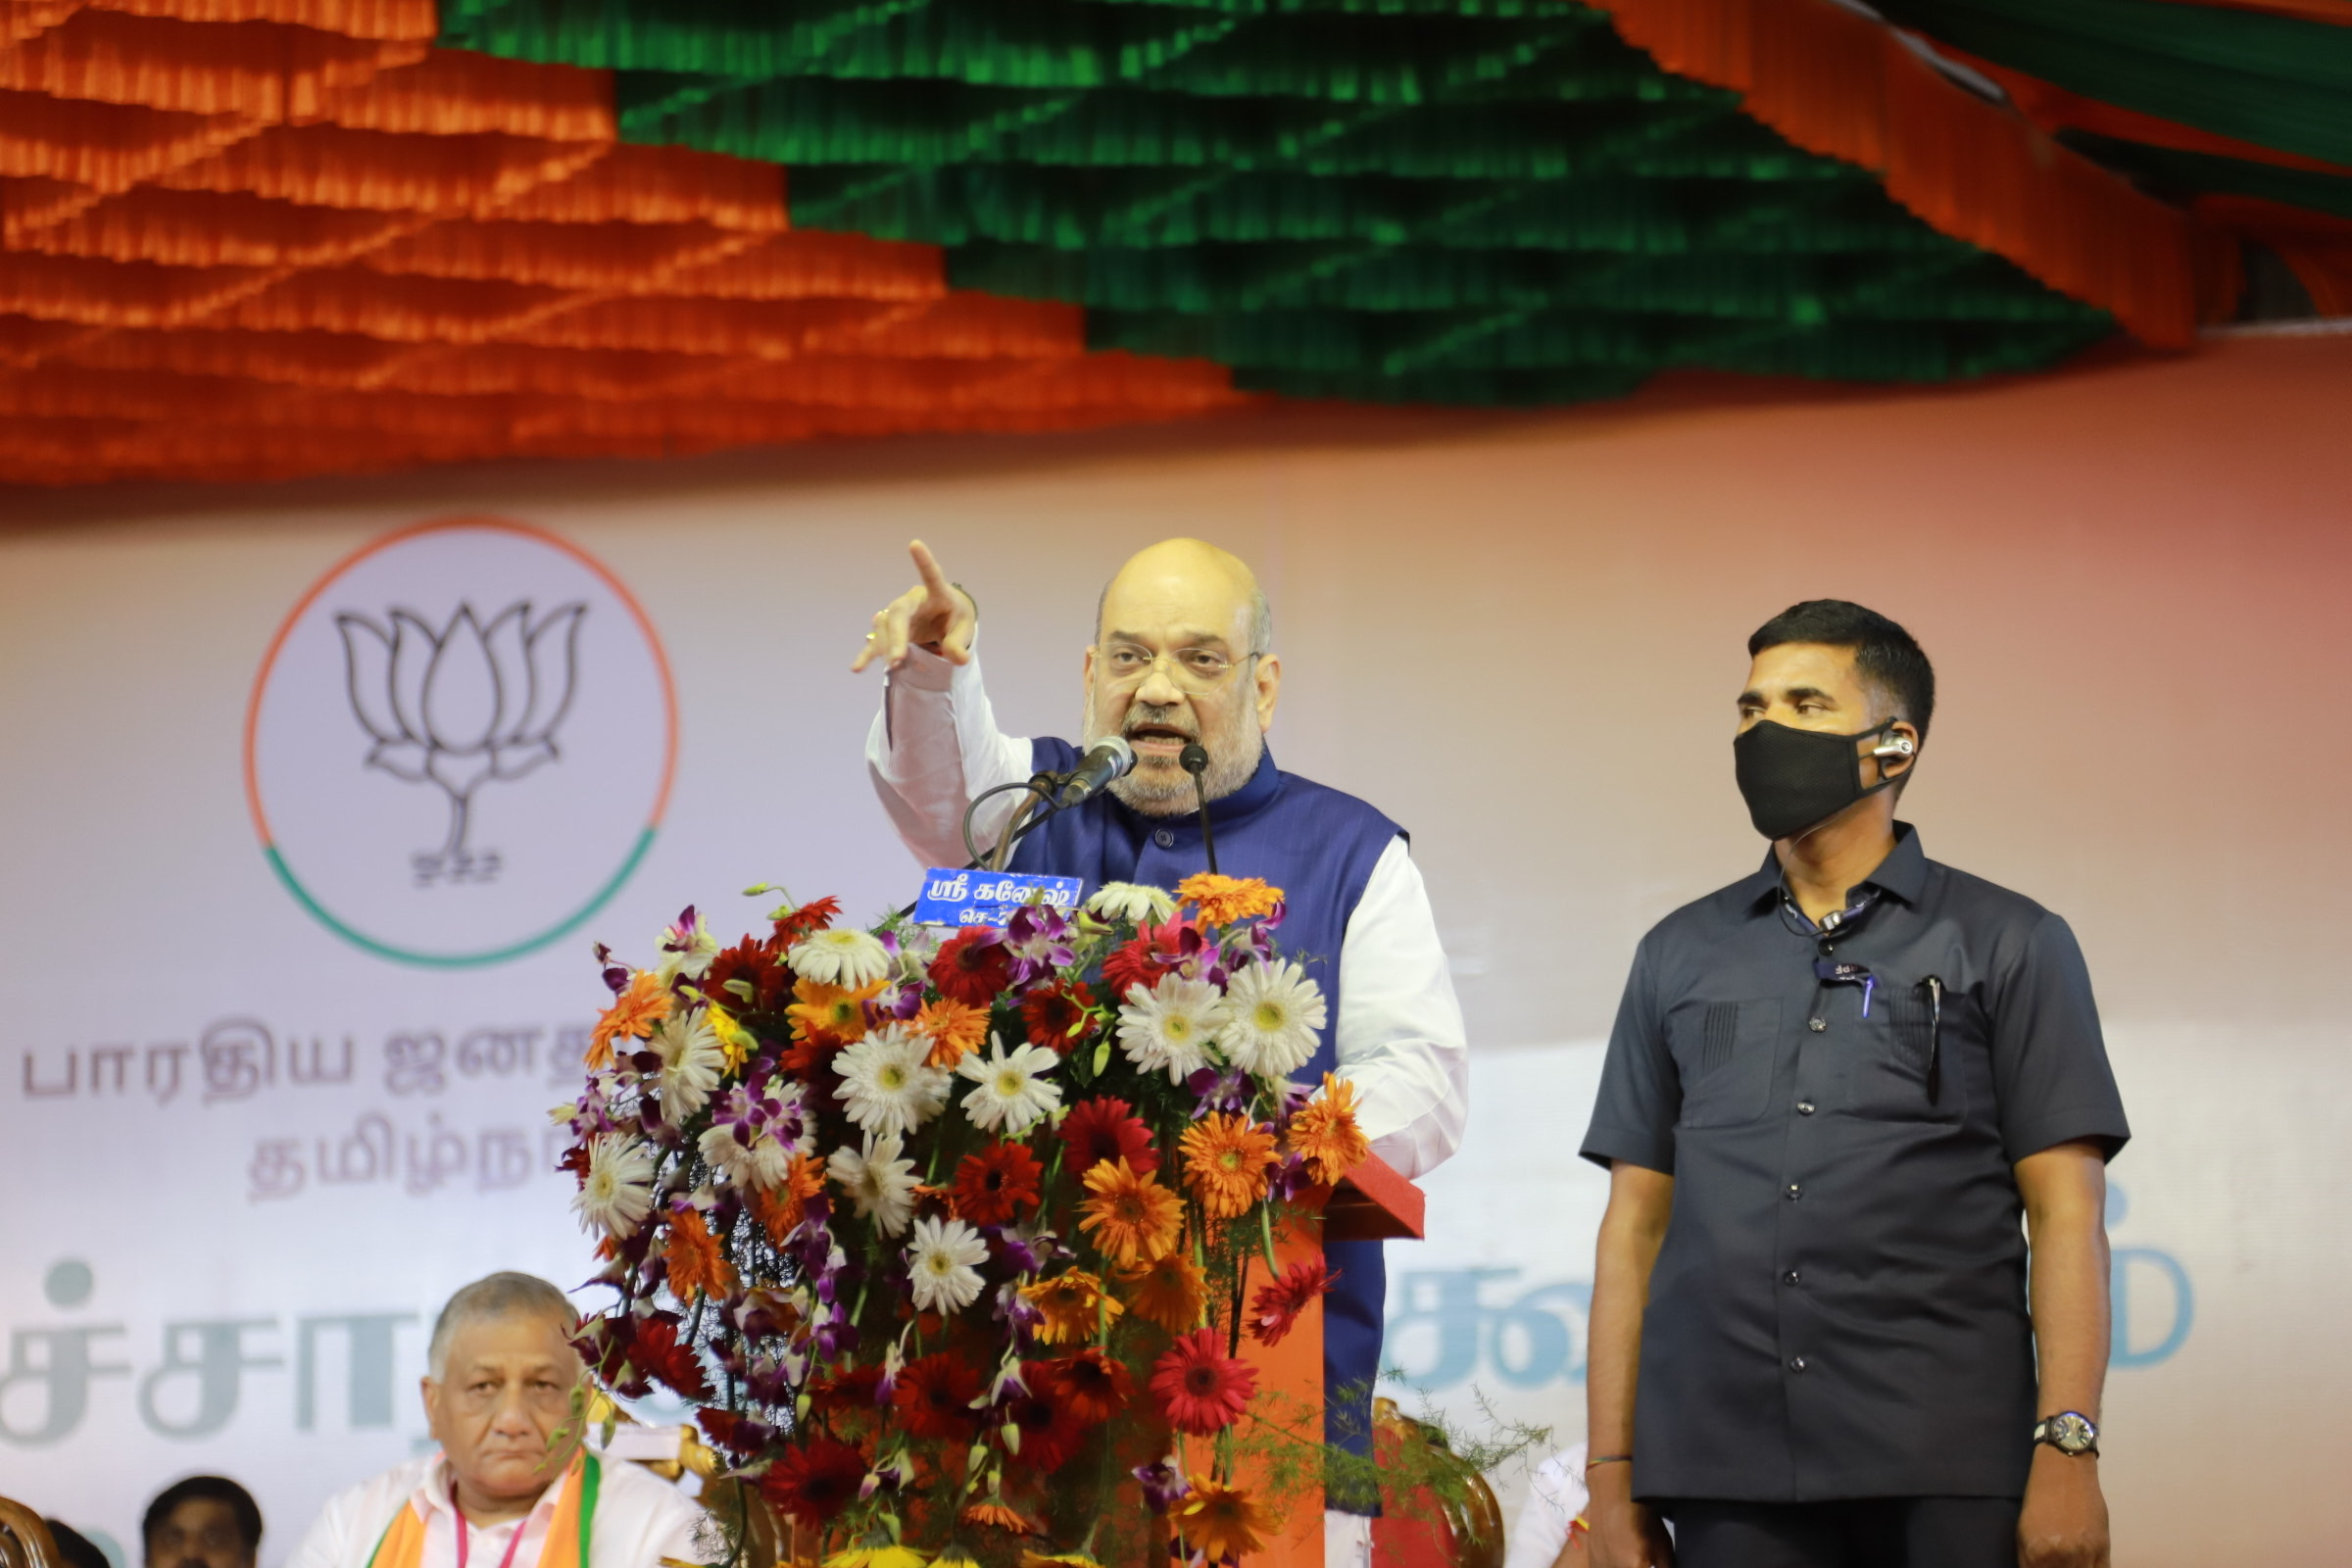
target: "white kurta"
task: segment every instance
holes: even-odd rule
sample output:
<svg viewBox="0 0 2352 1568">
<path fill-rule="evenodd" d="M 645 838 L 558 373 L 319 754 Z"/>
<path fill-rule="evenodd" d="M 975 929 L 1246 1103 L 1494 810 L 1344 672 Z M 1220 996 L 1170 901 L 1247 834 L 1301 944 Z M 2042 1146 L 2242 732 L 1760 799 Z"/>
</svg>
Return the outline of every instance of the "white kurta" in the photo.
<svg viewBox="0 0 2352 1568">
<path fill-rule="evenodd" d="M 1339 1072 L 1356 1091 L 1358 1122 L 1379 1156 L 1409 1179 L 1425 1174 L 1450 1156 L 1461 1141 L 1466 1111 L 1467 1047 L 1461 1013 L 1422 879 L 1401 837 L 1387 846 L 1348 925 L 1339 960 L 1341 1004 L 1334 1034 Z M 962 812 L 982 791 L 1031 776 L 1032 743 L 998 730 L 976 660 L 960 667 L 917 646 L 887 682 L 882 709 L 869 735 L 866 760 L 879 796 L 907 848 L 927 865 L 963 865 Z M 991 843 L 1019 797 L 1009 792 L 985 806 L 973 828 L 978 842 Z"/>
<path fill-rule="evenodd" d="M 457 1568 L 460 1519 L 451 1502 L 451 1483 L 445 1457 L 437 1451 L 400 1464 L 332 1497 L 295 1550 L 287 1568 L 365 1568 L 395 1515 L 414 1501 L 426 1525 L 420 1568 Z M 656 1568 L 662 1558 L 699 1563 L 705 1555 L 694 1538 L 706 1514 L 677 1489 L 633 1462 L 604 1458 L 590 1533 L 590 1568 Z M 553 1484 L 524 1519 L 484 1527 L 467 1524 L 467 1568 L 497 1568 L 514 1546 L 513 1568 L 577 1568 L 577 1564 L 539 1563 L 561 1489 Z"/>
</svg>

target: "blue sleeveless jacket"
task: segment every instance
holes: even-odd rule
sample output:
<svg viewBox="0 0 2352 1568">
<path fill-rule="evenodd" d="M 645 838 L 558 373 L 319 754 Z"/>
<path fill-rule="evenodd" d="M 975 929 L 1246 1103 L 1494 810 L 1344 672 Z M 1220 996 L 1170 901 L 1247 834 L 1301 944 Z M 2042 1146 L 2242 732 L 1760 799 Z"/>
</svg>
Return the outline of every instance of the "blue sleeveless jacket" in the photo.
<svg viewBox="0 0 2352 1568">
<path fill-rule="evenodd" d="M 1285 892 L 1287 914 L 1276 935 L 1283 956 L 1299 962 L 1327 999 L 1327 1016 L 1317 1053 L 1295 1077 L 1310 1084 L 1336 1067 L 1335 1037 L 1342 1004 L 1338 958 L 1348 923 L 1380 858 L 1401 829 L 1360 799 L 1277 769 L 1269 750 L 1245 787 L 1209 806 L 1221 870 L 1230 875 L 1261 878 Z M 1197 811 L 1169 817 L 1145 817 L 1104 793 L 1055 816 L 1021 842 L 1009 864 L 1016 871 L 1082 877 L 1089 895 L 1105 882 L 1125 881 L 1173 889 L 1183 878 L 1206 869 Z M 1360 1455 L 1370 1452 L 1370 1401 L 1381 1350 L 1386 1273 L 1381 1243 L 1332 1242 L 1326 1257 L 1342 1277 L 1325 1300 L 1326 1440 Z M 1080 755 L 1067 741 L 1036 739 L 1033 770 L 1062 772 L 1074 767 Z"/>
</svg>

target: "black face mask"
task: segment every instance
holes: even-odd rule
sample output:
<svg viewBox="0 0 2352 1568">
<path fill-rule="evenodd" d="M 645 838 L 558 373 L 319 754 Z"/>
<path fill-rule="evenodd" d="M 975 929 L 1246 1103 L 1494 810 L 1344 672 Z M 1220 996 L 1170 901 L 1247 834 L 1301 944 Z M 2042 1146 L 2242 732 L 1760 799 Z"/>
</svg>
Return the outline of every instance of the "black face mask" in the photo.
<svg viewBox="0 0 2352 1568">
<path fill-rule="evenodd" d="M 1857 743 L 1890 732 L 1895 719 L 1848 736 L 1796 728 L 1762 719 L 1736 738 L 1734 745 L 1737 781 L 1757 831 L 1770 840 L 1788 839 L 1818 825 L 1855 802 L 1891 786 L 1897 778 L 1883 778 L 1877 785 L 1864 785 Z"/>
</svg>

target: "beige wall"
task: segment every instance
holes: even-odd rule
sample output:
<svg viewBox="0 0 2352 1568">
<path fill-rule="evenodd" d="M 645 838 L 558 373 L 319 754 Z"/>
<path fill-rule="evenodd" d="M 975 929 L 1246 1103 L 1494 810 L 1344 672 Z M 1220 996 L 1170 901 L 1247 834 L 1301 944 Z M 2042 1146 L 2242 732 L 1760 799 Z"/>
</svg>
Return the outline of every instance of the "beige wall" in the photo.
<svg viewBox="0 0 2352 1568">
<path fill-rule="evenodd" d="M 2260 340 L 1971 390 L 1886 394 L 1693 383 L 1613 407 L 1529 416 L 1292 410 L 1252 420 L 1062 439 L 855 445 L 656 466 L 489 469 L 257 489 L 1 497 L 1 817 L 13 838 L 0 936 L 16 958 L 0 1062 L 0 1121 L 61 1193 L 80 1157 L 131 1125 L 98 1103 L 41 1125 L 17 1090 L 20 1055 L 177 1029 L 275 994 L 318 1029 L 501 1004 L 581 1014 L 596 999 L 582 938 L 497 970 L 445 975 L 394 967 L 338 944 L 291 905 L 264 868 L 239 791 L 239 724 L 261 651 L 297 597 L 341 554 L 391 527 L 450 512 L 493 512 L 556 531 L 604 560 L 644 601 L 677 669 L 683 738 L 677 788 L 656 850 L 591 930 L 642 946 L 677 906 L 768 878 L 870 907 L 905 898 L 914 870 L 888 834 L 857 760 L 874 690 L 845 672 L 866 613 L 907 577 L 899 545 L 925 536 L 984 606 L 983 652 L 1003 722 L 1017 733 L 1067 730 L 1095 590 L 1125 551 L 1167 533 L 1201 533 L 1254 559 L 1274 599 L 1288 676 L 1274 742 L 1285 765 L 1371 797 L 1414 831 L 1481 1054 L 1565 1052 L 1604 1035 L 1635 938 L 1666 910 L 1750 869 L 1760 852 L 1732 787 L 1727 747 L 1747 631 L 1796 598 L 1849 596 L 1907 623 L 1937 662 L 1943 703 L 1906 809 L 1933 855 L 2025 891 L 2068 916 L 2088 954 L 2138 1139 L 2115 1170 L 2132 1202 L 2118 1235 L 2174 1258 L 2194 1286 L 2194 1327 L 2172 1356 L 2114 1375 L 2107 1472 L 2127 1562 L 2322 1561 L 2352 1529 L 2336 1471 L 2346 1458 L 2346 1103 L 2352 1103 L 2352 833 L 2338 811 L 2352 746 L 2339 714 L 2352 662 L 2352 444 L 2341 436 L 2352 338 Z M 162 1256 L 205 1219 L 297 1249 L 353 1221 L 323 1205 L 257 1211 L 239 1184 L 246 1148 L 190 1109 L 183 1183 L 112 1166 L 85 1187 L 111 1209 L 13 1204 L 0 1219 L 0 1326 L 58 1321 L 39 1281 L 96 1226 Z M 208 1448 L 132 1438 L 85 1511 L 195 1466 L 257 1470 L 288 1441 L 282 1378 Z M 173 1271 L 115 1270 L 146 1294 L 108 1306 L 152 1339 L 170 1288 L 238 1311 L 261 1276 L 198 1250 Z M 1527 1279 L 1589 1279 L 1576 1223 L 1529 1230 Z M 0 1449 L 0 1469 L 72 1490 L 87 1455 Z M 563 1260 L 580 1246 L 551 1200 L 508 1249 Z M 1566 1373 L 1515 1398 L 1577 1431 L 1583 1389 Z M 421 1300 L 464 1276 L 431 1260 L 446 1223 L 415 1218 Z M 1510 1179 L 1512 1152 L 1487 1144 L 1457 1202 Z M 281 1494 L 280 1554 L 323 1482 Z M 1566 1174 L 1552 1206 L 1582 1215 L 1592 1195 Z M 1452 1267 L 1497 1256 L 1448 1249 L 1441 1236 L 1425 1255 Z M 1562 1088 L 1558 1137 L 1581 1131 L 1582 1105 Z"/>
</svg>

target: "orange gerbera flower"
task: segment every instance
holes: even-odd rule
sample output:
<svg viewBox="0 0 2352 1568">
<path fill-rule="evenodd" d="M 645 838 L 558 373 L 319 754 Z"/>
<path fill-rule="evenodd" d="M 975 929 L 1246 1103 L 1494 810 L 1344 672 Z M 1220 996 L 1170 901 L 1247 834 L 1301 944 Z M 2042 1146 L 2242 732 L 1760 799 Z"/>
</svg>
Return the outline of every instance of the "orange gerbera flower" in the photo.
<svg viewBox="0 0 2352 1568">
<path fill-rule="evenodd" d="M 651 1034 L 653 1027 L 670 1013 L 670 996 L 651 971 L 637 971 L 626 989 L 601 1016 L 592 1034 L 584 1064 L 593 1071 L 610 1067 L 613 1061 L 613 1042 L 617 1039 L 642 1039 Z"/>
<path fill-rule="evenodd" d="M 845 1046 L 862 1039 L 866 1031 L 863 1004 L 878 994 L 885 981 L 877 981 L 856 990 L 801 978 L 794 986 L 795 1004 L 786 1008 L 794 1039 L 816 1044 Z"/>
<path fill-rule="evenodd" d="M 1150 1175 L 1138 1172 L 1124 1159 L 1098 1162 L 1085 1173 L 1081 1181 L 1092 1196 L 1081 1204 L 1080 1228 L 1091 1236 L 1099 1250 L 1121 1266 L 1159 1257 L 1174 1250 L 1182 1235 L 1183 1215 L 1181 1199 Z"/>
<path fill-rule="evenodd" d="M 1117 1276 L 1126 1300 L 1137 1315 L 1174 1335 L 1200 1328 L 1205 1296 L 1205 1282 L 1200 1267 L 1181 1248 L 1161 1257 L 1120 1270 Z"/>
<path fill-rule="evenodd" d="M 1241 919 L 1270 913 L 1283 902 L 1282 890 L 1270 887 L 1263 879 L 1227 877 L 1213 873 L 1201 873 L 1186 878 L 1176 889 L 1180 902 L 1196 906 L 1202 923 L 1219 926 Z"/>
<path fill-rule="evenodd" d="M 1301 1157 L 1318 1183 L 1332 1186 L 1370 1155 L 1371 1150 L 1354 1117 L 1355 1097 L 1351 1084 L 1326 1072 L 1321 1094 L 1294 1116 L 1287 1127 L 1291 1150 Z"/>
<path fill-rule="evenodd" d="M 968 1525 L 997 1528 L 1017 1536 L 1032 1534 L 1038 1527 L 1014 1509 L 993 1497 L 969 1504 L 961 1512 L 961 1521 Z"/>
<path fill-rule="evenodd" d="M 934 1044 L 927 1063 L 933 1067 L 953 1067 L 962 1056 L 980 1048 L 986 1037 L 990 1019 L 989 1009 L 945 997 L 924 1004 L 911 1021 L 912 1032 L 930 1038 Z"/>
<path fill-rule="evenodd" d="M 805 1216 L 807 1200 L 822 1192 L 826 1176 L 826 1161 L 814 1155 L 797 1152 L 791 1154 L 783 1180 L 771 1191 L 751 1191 L 748 1200 L 753 1214 L 765 1231 L 773 1245 L 780 1249 Z"/>
<path fill-rule="evenodd" d="M 1272 1511 L 1252 1500 L 1243 1490 L 1197 1474 L 1191 1478 L 1191 1489 L 1173 1507 L 1172 1514 L 1186 1545 L 1209 1559 L 1232 1559 L 1260 1549 L 1264 1538 L 1273 1534 L 1279 1523 Z"/>
<path fill-rule="evenodd" d="M 1279 1162 L 1273 1133 L 1240 1115 L 1214 1111 L 1186 1130 L 1180 1140 L 1186 1167 L 1186 1181 L 1207 1216 L 1220 1219 L 1242 1215 L 1267 1193 L 1268 1171 Z"/>
<path fill-rule="evenodd" d="M 723 1255 L 701 1211 L 690 1206 L 671 1215 L 665 1254 L 667 1261 L 667 1281 L 670 1291 L 681 1301 L 689 1300 L 695 1293 L 715 1297 L 731 1296 L 736 1287 L 736 1274 Z"/>
<path fill-rule="evenodd" d="M 1036 1336 L 1047 1345 L 1091 1340 L 1099 1330 L 1113 1322 L 1125 1309 L 1102 1290 L 1099 1277 L 1076 1269 L 1056 1277 L 1021 1288 L 1021 1297 L 1040 1311 L 1044 1320 Z"/>
</svg>

